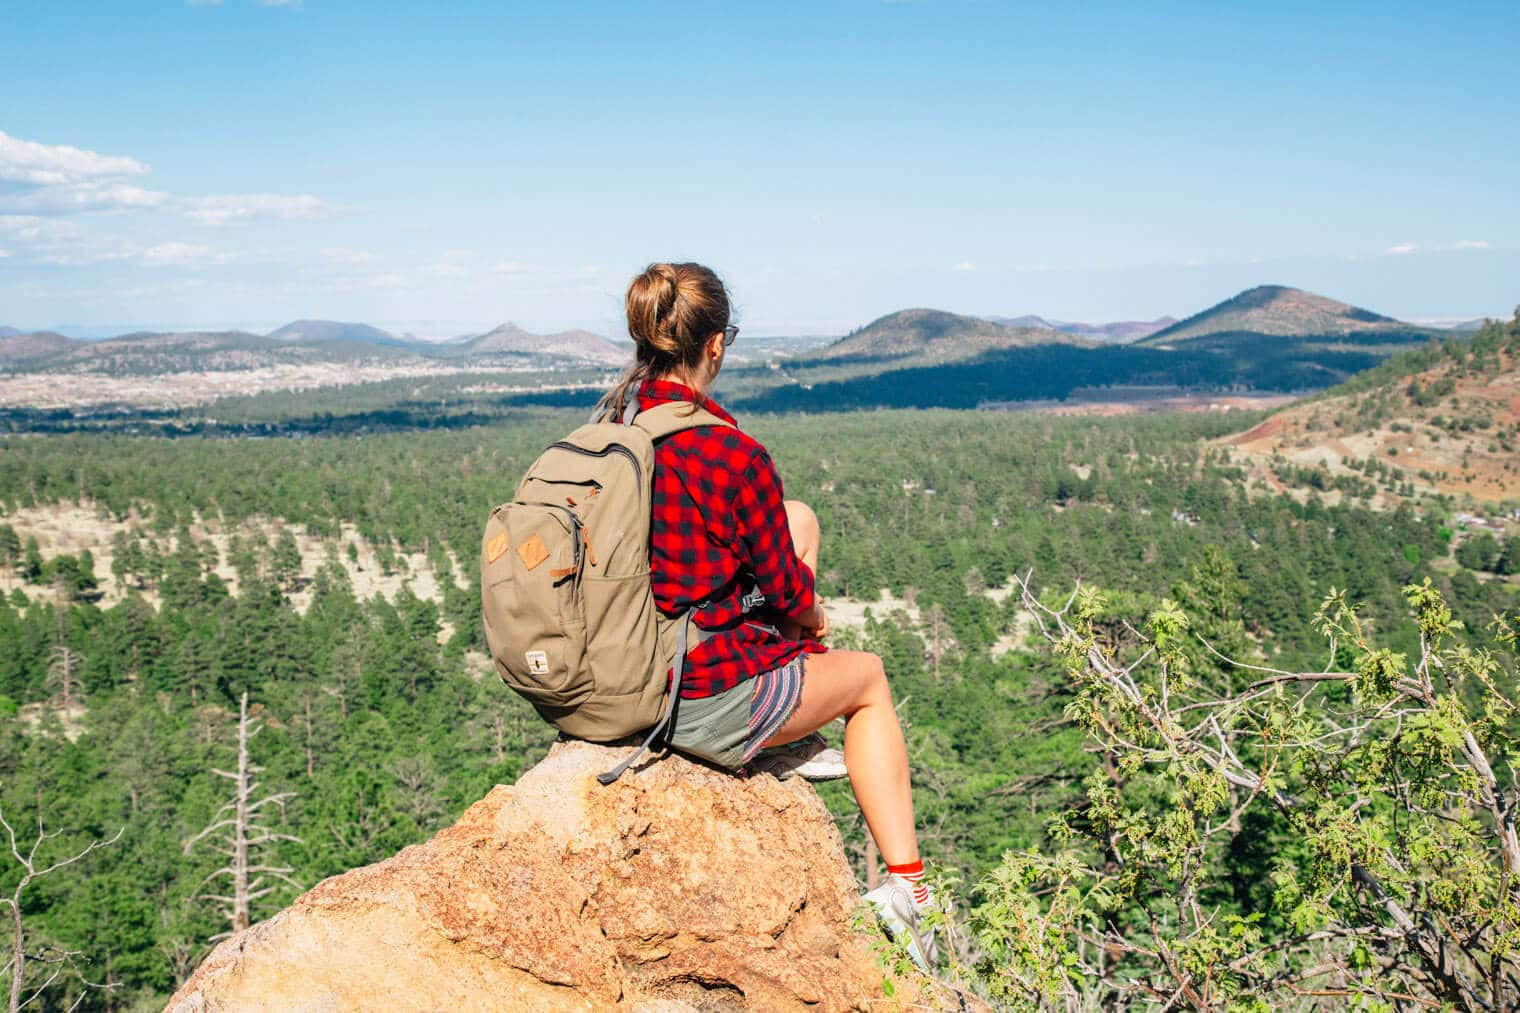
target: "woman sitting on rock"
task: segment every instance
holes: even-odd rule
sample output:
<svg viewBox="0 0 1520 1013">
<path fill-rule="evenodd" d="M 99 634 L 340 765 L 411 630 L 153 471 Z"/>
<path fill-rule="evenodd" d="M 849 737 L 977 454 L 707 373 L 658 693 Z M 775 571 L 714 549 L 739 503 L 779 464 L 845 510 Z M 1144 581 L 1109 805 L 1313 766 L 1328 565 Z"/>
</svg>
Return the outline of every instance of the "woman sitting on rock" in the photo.
<svg viewBox="0 0 1520 1013">
<path fill-rule="evenodd" d="M 917 845 L 907 752 L 881 659 L 874 654 L 825 648 L 828 619 L 813 589 L 821 538 L 817 517 L 804 503 L 783 500 L 782 485 L 766 449 L 734 426 L 709 426 L 679 431 L 656 444 L 650 555 L 655 603 L 666 616 L 679 616 L 698 605 L 692 621 L 703 631 L 687 658 L 670 741 L 674 748 L 734 770 L 752 761 L 758 768 L 822 779 L 848 774 L 865 820 L 890 873 L 885 882 L 867 895 L 894 934 L 907 934 L 910 953 L 925 968 L 933 962 L 933 939 L 917 931 L 918 915 L 929 898 Z M 656 263 L 630 282 L 625 301 L 628 329 L 636 345 L 636 364 L 601 404 L 619 419 L 632 398 L 640 412 L 670 401 L 691 402 L 729 423 L 733 418 L 707 396 L 739 328 L 731 324 L 728 292 L 713 271 L 696 263 Z M 843 767 L 815 731 L 841 717 L 845 719 Z"/>
</svg>

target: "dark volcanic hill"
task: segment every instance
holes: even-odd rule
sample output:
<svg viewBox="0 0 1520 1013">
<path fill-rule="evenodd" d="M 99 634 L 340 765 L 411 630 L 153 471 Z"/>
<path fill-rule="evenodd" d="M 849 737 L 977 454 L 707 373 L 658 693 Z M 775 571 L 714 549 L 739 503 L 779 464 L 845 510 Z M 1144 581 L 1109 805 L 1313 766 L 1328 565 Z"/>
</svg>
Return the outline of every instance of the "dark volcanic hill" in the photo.
<svg viewBox="0 0 1520 1013">
<path fill-rule="evenodd" d="M 1419 327 L 1299 289 L 1275 285 L 1254 287 L 1136 342 L 1148 347 L 1191 348 L 1209 347 L 1229 349 L 1266 338 L 1280 338 L 1324 344 L 1345 343 L 1360 345 L 1404 345 L 1426 341 L 1437 334 L 1433 329 Z"/>
<path fill-rule="evenodd" d="M 408 347 L 411 343 L 367 324 L 317 320 L 297 320 L 267 334 L 269 339 L 279 342 L 294 343 L 331 342 L 338 341 L 377 345 L 387 347 Z"/>
<path fill-rule="evenodd" d="M 851 358 L 910 360 L 927 362 L 942 362 L 966 359 L 991 351 L 1053 343 L 1086 344 L 1078 338 L 1049 328 L 1015 327 L 978 318 L 929 309 L 906 309 L 884 316 L 806 357 L 815 360 Z"/>
<path fill-rule="evenodd" d="M 461 341 L 448 343 L 438 347 L 443 354 L 476 358 L 493 358 L 504 357 L 574 361 L 610 366 L 625 365 L 631 358 L 631 348 L 626 350 L 614 345 L 600 336 L 584 330 L 573 330 L 544 335 L 529 332 L 510 322 L 501 325 L 487 333 Z"/>
</svg>

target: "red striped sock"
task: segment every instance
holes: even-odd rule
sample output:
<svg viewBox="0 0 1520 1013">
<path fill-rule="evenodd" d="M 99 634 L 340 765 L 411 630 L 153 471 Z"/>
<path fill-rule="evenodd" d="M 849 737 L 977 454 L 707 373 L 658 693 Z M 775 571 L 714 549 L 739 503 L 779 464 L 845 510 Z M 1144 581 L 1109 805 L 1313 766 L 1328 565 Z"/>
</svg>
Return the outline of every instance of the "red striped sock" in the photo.
<svg viewBox="0 0 1520 1013">
<path fill-rule="evenodd" d="M 929 900 L 929 889 L 923 881 L 924 877 L 924 868 L 921 859 L 913 862 L 899 865 L 888 864 L 887 868 L 889 873 L 907 882 L 911 887 L 915 904 L 921 907 L 927 904 Z"/>
</svg>

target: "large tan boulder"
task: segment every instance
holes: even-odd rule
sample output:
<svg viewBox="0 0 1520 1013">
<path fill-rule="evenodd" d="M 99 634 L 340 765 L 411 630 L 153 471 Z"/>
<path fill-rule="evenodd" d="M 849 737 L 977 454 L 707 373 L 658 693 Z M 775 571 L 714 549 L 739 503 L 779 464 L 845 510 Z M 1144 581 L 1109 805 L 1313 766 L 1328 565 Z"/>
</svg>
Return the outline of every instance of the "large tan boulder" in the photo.
<svg viewBox="0 0 1520 1013">
<path fill-rule="evenodd" d="M 320 883 L 276 916 L 221 943 L 169 1003 L 171 1013 L 211 1010 L 367 1010 L 640 1009 L 649 1013 L 684 1010 L 882 1009 L 916 1002 L 939 1006 L 927 981 L 896 981 L 891 1000 L 868 940 L 850 928 L 858 897 L 836 828 L 814 790 L 804 782 L 728 776 L 672 756 L 634 770 L 608 788 L 594 780 L 627 751 L 564 741 L 513 786 L 498 786 L 431 841 Z"/>
</svg>

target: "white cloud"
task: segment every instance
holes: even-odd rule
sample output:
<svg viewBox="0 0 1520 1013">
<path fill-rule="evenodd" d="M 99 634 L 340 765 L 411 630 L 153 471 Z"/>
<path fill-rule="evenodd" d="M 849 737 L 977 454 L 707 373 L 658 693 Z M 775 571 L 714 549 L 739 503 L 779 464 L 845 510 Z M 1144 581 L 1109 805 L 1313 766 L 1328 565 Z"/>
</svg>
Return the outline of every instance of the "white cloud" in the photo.
<svg viewBox="0 0 1520 1013">
<path fill-rule="evenodd" d="M 18 262 L 63 267 L 79 267 L 112 263 L 136 264 L 146 266 L 210 265 L 227 263 L 230 256 L 201 245 L 175 241 L 142 243 L 86 229 L 68 220 L 35 216 L 0 215 L 0 236 L 6 239 Z"/>
<path fill-rule="evenodd" d="M 48 145 L 19 139 L 0 131 L 0 180 L 43 186 L 65 185 L 95 180 L 146 175 L 151 170 L 147 164 L 128 157 L 103 155 L 95 152 L 63 145 Z"/>
<path fill-rule="evenodd" d="M 81 182 L 69 184 L 44 186 L 30 191 L 0 196 L 0 214 L 63 215 L 96 211 L 121 211 L 146 209 L 161 206 L 167 199 L 167 195 L 120 182 Z"/>
<path fill-rule="evenodd" d="M 127 239 L 58 228 L 47 230 L 37 223 L 44 217 L 59 218 L 95 212 L 175 211 L 203 225 L 217 226 L 260 220 L 293 220 L 318 218 L 330 209 L 315 196 L 261 193 L 177 197 L 140 187 L 125 180 L 150 173 L 149 165 L 131 157 L 106 155 L 79 148 L 22 140 L 0 131 L 0 183 L 17 184 L 0 191 L 0 219 L 9 219 L 0 234 L 20 234 L 23 242 L 22 258 L 47 263 L 72 265 L 138 259 L 145 263 L 162 263 L 183 255 L 186 244 L 166 243 L 144 245 Z"/>
<path fill-rule="evenodd" d="M 1487 249 L 1491 244 L 1485 240 L 1460 240 L 1453 245 L 1457 249 Z"/>
<path fill-rule="evenodd" d="M 301 9 L 302 5 L 302 0 L 258 0 L 261 6 L 269 8 L 278 8 Z"/>
<path fill-rule="evenodd" d="M 11 256 L 10 252 L 4 249 L 0 249 L 0 259 L 6 258 Z"/>
<path fill-rule="evenodd" d="M 23 215 L 0 215 L 0 235 L 10 240 L 19 261 L 59 265 L 75 265 L 96 263 L 116 258 L 121 244 L 106 237 L 94 236 L 68 221 Z"/>
<path fill-rule="evenodd" d="M 295 220 L 319 218 L 329 210 L 318 198 L 308 195 L 242 194 L 238 195 L 215 195 L 183 198 L 177 203 L 185 215 L 202 224 L 216 226 L 259 220 Z"/>
<path fill-rule="evenodd" d="M 974 272 L 977 270 L 976 265 L 971 261 L 965 260 L 956 264 L 952 269 L 957 272 Z"/>
<path fill-rule="evenodd" d="M 1387 248 L 1383 251 L 1384 255 L 1402 255 L 1414 252 L 1418 249 L 1417 245 L 1411 242 L 1405 242 L 1396 244 Z"/>
</svg>

